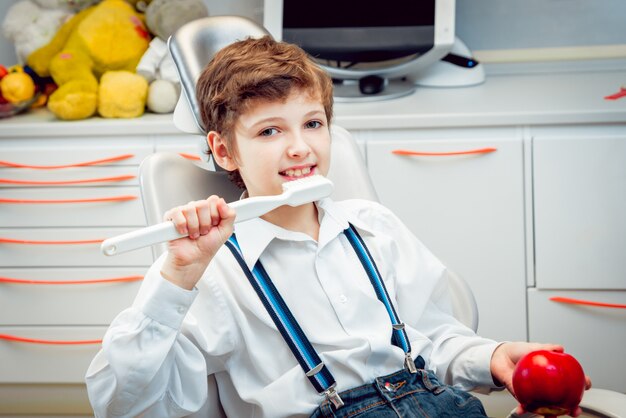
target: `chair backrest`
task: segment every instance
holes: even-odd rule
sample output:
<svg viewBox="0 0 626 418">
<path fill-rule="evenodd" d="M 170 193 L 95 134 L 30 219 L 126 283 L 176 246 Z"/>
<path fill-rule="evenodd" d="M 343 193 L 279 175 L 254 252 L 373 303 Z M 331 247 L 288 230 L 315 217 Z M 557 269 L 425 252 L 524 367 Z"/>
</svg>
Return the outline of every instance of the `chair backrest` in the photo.
<svg viewBox="0 0 626 418">
<path fill-rule="evenodd" d="M 271 35 L 265 29 L 249 19 L 239 16 L 214 16 L 194 20 L 182 26 L 168 39 L 168 48 L 176 65 L 182 87 L 182 91 L 175 112 L 175 120 L 178 126 L 183 132 L 194 133 L 204 133 L 208 130 L 203 126 L 198 105 L 195 96 L 195 89 L 197 81 L 203 69 L 217 51 L 236 41 L 245 39 L 249 37 L 258 38 Z"/>
</svg>

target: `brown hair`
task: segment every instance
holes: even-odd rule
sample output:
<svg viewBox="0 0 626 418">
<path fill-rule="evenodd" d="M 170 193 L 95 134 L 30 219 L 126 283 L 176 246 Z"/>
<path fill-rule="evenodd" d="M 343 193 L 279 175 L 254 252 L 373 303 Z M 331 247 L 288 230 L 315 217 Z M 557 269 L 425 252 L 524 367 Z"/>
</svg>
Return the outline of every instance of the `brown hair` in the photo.
<svg viewBox="0 0 626 418">
<path fill-rule="evenodd" d="M 206 131 L 216 131 L 224 138 L 230 152 L 236 154 L 234 143 L 234 126 L 239 116 L 244 113 L 255 100 L 281 101 L 287 98 L 294 88 L 302 90 L 321 100 L 328 122 L 332 120 L 333 102 L 332 80 L 329 75 L 317 65 L 313 61 L 302 49 L 295 45 L 274 40 L 268 36 L 257 39 L 250 38 L 236 42 L 220 50 L 203 70 L 196 85 L 196 96 L 199 106 L 203 125 Z M 237 170 L 231 173 L 231 179 L 240 187 L 245 187 Z"/>
</svg>

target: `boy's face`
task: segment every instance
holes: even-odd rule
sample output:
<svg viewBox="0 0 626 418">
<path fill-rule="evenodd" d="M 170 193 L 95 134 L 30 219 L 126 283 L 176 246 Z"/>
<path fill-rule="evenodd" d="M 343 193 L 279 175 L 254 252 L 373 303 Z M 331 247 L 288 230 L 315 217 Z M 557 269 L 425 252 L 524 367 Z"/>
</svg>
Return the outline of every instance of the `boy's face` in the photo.
<svg viewBox="0 0 626 418">
<path fill-rule="evenodd" d="M 282 186 L 284 182 L 295 180 L 316 174 L 327 175 L 330 162 L 330 138 L 328 122 L 321 100 L 299 90 L 294 90 L 285 101 L 261 101 L 253 102 L 248 110 L 238 118 L 234 131 L 235 135 L 234 145 L 237 150 L 236 158 L 229 158 L 227 169 L 238 169 L 250 196 L 275 195 L 282 193 Z"/>
</svg>

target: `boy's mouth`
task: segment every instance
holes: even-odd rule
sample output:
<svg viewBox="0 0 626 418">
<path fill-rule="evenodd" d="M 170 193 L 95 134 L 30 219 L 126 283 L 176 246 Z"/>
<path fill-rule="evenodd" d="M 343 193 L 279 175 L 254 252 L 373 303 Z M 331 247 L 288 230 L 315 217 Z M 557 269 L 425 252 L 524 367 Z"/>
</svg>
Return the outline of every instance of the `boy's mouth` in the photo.
<svg viewBox="0 0 626 418">
<path fill-rule="evenodd" d="M 314 171 L 316 166 L 307 166 L 305 167 L 300 167 L 290 168 L 284 171 L 280 172 L 281 175 L 294 179 L 300 178 L 312 175 Z"/>
</svg>

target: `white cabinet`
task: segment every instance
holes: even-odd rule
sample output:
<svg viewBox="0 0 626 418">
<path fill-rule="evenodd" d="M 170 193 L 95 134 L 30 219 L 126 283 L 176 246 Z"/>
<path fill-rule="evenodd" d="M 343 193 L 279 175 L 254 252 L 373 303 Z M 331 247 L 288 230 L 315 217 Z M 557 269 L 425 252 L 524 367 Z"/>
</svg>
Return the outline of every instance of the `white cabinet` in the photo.
<svg viewBox="0 0 626 418">
<path fill-rule="evenodd" d="M 476 296 L 480 316 L 479 334 L 499 340 L 526 340 L 524 190 L 523 140 L 516 129 L 502 129 L 424 130 L 403 130 L 371 131 L 366 137 L 368 167 L 381 202 L 397 214 L 426 246 L 450 268 L 468 281 Z M 418 155 L 397 155 L 397 150 L 407 151 Z"/>
<path fill-rule="evenodd" d="M 109 323 L 119 311 L 131 304 L 146 268 L 153 262 L 149 249 L 114 258 L 102 255 L 99 249 L 100 243 L 105 238 L 144 226 L 145 220 L 137 178 L 139 162 L 154 150 L 154 146 L 142 136 L 124 135 L 109 137 L 94 130 L 93 135 L 67 134 L 64 138 L 44 139 L 45 135 L 12 139 L 4 131 L 0 147 L 0 295 L 0 413 L 91 413 L 84 387 L 84 376 L 90 361 L 100 347 L 99 343 Z M 66 404 L 50 401 L 60 384 L 72 389 Z M 28 408 L 24 408 L 23 399 L 13 395 L 15 384 L 32 394 Z"/>
<path fill-rule="evenodd" d="M 626 308 L 609 307 L 613 305 L 626 307 L 626 291 L 600 290 L 581 291 L 528 289 L 529 313 L 529 336 L 532 341 L 556 342 L 563 345 L 567 351 L 580 361 L 586 374 L 590 376 L 594 387 L 626 393 L 626 367 L 623 360 L 624 347 L 626 347 Z M 609 306 L 604 306 L 585 304 L 570 304 L 551 300 L 554 297 L 568 298 L 583 302 L 600 302 Z"/>
<path fill-rule="evenodd" d="M 548 129 L 538 130 L 533 134 L 533 170 L 536 272 L 536 287 L 541 288 L 574 289 L 626 289 L 626 126 L 605 126 L 600 127 Z"/>
<path fill-rule="evenodd" d="M 533 164 L 534 218 L 535 287 L 528 290 L 529 336 L 531 340 L 559 342 L 578 359 L 597 387 L 626 392 L 626 366 L 620 361 L 626 342 L 626 200 L 626 125 L 606 125 L 605 126 L 549 127 L 533 130 L 532 149 Z"/>
</svg>

